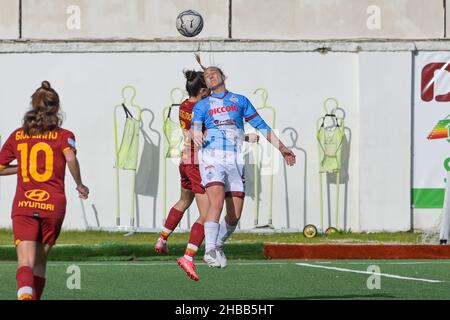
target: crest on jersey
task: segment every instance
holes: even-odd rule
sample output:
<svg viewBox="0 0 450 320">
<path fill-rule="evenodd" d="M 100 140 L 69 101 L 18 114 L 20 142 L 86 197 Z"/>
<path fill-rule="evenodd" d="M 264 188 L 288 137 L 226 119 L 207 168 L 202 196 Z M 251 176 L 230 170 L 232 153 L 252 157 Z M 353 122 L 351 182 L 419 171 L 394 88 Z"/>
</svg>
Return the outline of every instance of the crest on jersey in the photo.
<svg viewBox="0 0 450 320">
<path fill-rule="evenodd" d="M 75 149 L 76 149 L 76 143 L 74 139 L 70 138 L 68 138 L 68 144 Z"/>
<path fill-rule="evenodd" d="M 236 96 L 232 95 L 230 99 L 231 101 L 237 104 L 239 101 L 239 100 Z"/>
</svg>

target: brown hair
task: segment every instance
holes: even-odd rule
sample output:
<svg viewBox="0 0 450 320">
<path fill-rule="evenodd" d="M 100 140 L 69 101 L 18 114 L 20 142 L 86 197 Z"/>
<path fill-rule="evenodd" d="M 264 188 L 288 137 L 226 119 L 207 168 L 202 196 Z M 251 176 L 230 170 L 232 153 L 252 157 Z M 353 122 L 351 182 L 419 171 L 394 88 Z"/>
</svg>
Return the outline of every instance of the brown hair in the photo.
<svg viewBox="0 0 450 320">
<path fill-rule="evenodd" d="M 200 66 L 203 70 L 204 71 L 206 71 L 208 69 L 214 69 L 218 71 L 222 76 L 222 77 L 226 78 L 226 77 L 223 71 L 218 67 L 214 66 L 206 67 L 202 64 L 200 55 L 198 54 L 194 54 L 196 60 Z"/>
<path fill-rule="evenodd" d="M 191 70 L 184 70 L 183 72 L 185 76 L 186 80 L 186 90 L 188 93 L 189 97 L 196 97 L 199 93 L 202 88 L 207 88 L 206 84 L 205 83 L 203 72 L 199 71 Z"/>
<path fill-rule="evenodd" d="M 60 112 L 60 102 L 58 93 L 53 89 L 48 81 L 43 81 L 40 88 L 37 89 L 31 97 L 31 105 L 32 109 L 25 114 L 23 120 L 23 127 L 25 135 L 33 135 L 40 134 L 54 130 L 60 127 L 62 123 L 62 118 Z"/>
</svg>

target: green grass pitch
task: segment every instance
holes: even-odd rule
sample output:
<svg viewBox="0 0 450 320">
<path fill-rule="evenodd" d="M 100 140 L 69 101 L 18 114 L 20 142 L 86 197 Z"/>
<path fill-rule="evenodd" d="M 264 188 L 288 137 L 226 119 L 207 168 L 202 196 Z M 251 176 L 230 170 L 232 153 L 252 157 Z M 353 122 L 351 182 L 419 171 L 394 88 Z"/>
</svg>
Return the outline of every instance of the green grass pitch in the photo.
<svg viewBox="0 0 450 320">
<path fill-rule="evenodd" d="M 232 260 L 226 269 L 210 269 L 203 263 L 197 263 L 197 268 L 200 278 L 199 282 L 190 281 L 174 261 L 110 262 L 50 262 L 48 268 L 48 284 L 43 299 L 67 299 L 71 300 L 100 299 L 149 299 L 153 300 L 174 299 L 201 300 L 222 299 L 450 299 L 450 260 L 350 260 L 340 261 Z M 16 299 L 15 278 L 16 264 L 12 262 L 0 262 L 0 299 Z M 368 289 L 367 284 L 370 274 L 356 272 L 366 272 L 369 265 L 377 265 L 380 269 L 380 289 Z M 66 272 L 70 265 L 77 265 L 80 269 L 80 278 L 81 290 L 67 288 L 67 281 L 71 275 Z"/>
</svg>

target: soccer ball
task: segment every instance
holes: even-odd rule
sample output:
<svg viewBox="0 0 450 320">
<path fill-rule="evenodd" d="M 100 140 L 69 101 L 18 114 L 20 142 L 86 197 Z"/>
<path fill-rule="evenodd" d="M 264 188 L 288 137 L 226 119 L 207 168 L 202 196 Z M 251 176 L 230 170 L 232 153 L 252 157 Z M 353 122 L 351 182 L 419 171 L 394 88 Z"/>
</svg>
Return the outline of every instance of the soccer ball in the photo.
<svg viewBox="0 0 450 320">
<path fill-rule="evenodd" d="M 203 27 L 203 19 L 201 15 L 197 12 L 193 10 L 188 10 L 180 13 L 176 20 L 176 27 L 180 34 L 186 37 L 193 37 L 197 35 L 202 31 Z"/>
</svg>

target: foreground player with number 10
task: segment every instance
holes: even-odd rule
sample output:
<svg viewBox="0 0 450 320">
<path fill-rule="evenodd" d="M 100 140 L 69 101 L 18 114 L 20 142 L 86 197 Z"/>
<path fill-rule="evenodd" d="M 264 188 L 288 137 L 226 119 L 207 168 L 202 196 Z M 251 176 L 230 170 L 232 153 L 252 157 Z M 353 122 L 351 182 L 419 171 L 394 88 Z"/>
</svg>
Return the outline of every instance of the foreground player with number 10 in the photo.
<svg viewBox="0 0 450 320">
<path fill-rule="evenodd" d="M 31 109 L 25 114 L 22 127 L 14 131 L 5 143 L 0 153 L 0 175 L 10 175 L 18 173 L 16 193 L 12 208 L 12 217 L 14 237 L 18 259 L 17 280 L 17 295 L 19 300 L 40 300 L 45 284 L 46 265 L 49 252 L 59 236 L 65 215 L 66 203 L 64 182 L 66 162 L 75 181 L 80 199 L 87 199 L 90 190 L 82 183 L 79 164 L 76 155 L 75 137 L 72 132 L 61 128 L 60 103 L 58 94 L 51 86 L 49 82 L 44 81 L 32 96 Z M 9 165 L 17 158 L 18 166 Z"/>
<path fill-rule="evenodd" d="M 225 76 L 221 69 L 214 67 L 205 68 L 204 74 L 206 85 L 211 91 L 211 95 L 196 104 L 193 113 L 192 126 L 194 130 L 194 141 L 199 150 L 199 159 L 202 182 L 209 199 L 209 207 L 204 226 L 205 230 L 205 253 L 204 260 L 211 267 L 224 267 L 228 264 L 222 248 L 225 242 L 235 230 L 242 213 L 244 201 L 244 169 L 245 165 L 242 147 L 244 138 L 244 120 L 258 130 L 270 142 L 277 148 L 290 166 L 294 165 L 296 161 L 296 155 L 281 142 L 261 117 L 248 99 L 244 96 L 227 91 L 225 84 Z M 224 201 L 226 202 L 227 213 L 224 219 L 219 223 Z M 208 132 L 205 137 L 202 130 L 204 126 Z"/>
</svg>

